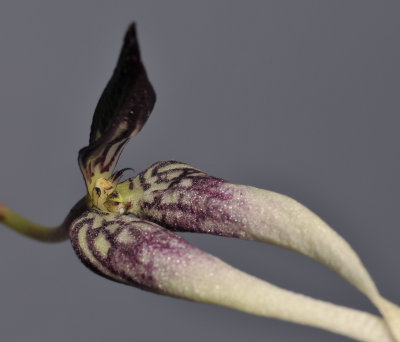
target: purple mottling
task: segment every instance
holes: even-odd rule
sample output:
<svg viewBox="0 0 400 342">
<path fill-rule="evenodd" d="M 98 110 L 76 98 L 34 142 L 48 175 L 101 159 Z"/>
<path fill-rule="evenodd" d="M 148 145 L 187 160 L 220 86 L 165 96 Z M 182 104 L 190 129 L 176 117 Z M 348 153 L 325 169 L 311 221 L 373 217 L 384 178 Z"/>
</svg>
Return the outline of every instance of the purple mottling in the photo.
<svg viewBox="0 0 400 342">
<path fill-rule="evenodd" d="M 112 268 L 121 274 L 126 276 L 130 276 L 132 281 L 142 288 L 151 289 L 156 292 L 159 287 L 159 282 L 157 278 L 157 271 L 160 271 L 158 259 L 176 256 L 183 259 L 192 247 L 180 237 L 166 230 L 149 223 L 147 227 L 151 227 L 151 231 L 143 232 L 140 227 L 135 227 L 134 222 L 128 229 L 129 234 L 135 238 L 135 241 L 130 243 L 116 243 L 115 247 L 111 255 Z"/>
<path fill-rule="evenodd" d="M 83 263 L 93 271 L 107 278 L 122 282 L 147 290 L 162 292 L 158 277 L 159 273 L 165 271 L 165 260 L 170 259 L 184 261 L 196 248 L 177 235 L 155 224 L 126 216 L 92 212 L 85 213 L 73 223 L 70 233 L 70 237 L 74 250 Z M 95 248 L 95 241 L 99 234 L 103 234 L 110 245 L 106 258 Z M 88 226 L 85 243 L 97 262 L 92 262 L 84 251 L 84 246 L 80 245 L 78 237 L 79 230 Z M 100 227 L 93 227 L 93 214 L 105 217 Z M 118 228 L 111 232 L 106 228 L 110 225 L 118 225 Z M 119 240 L 121 234 L 129 236 L 129 240 Z M 106 274 L 98 267 L 96 263 L 100 264 L 111 276 Z"/>
<path fill-rule="evenodd" d="M 241 218 L 238 211 L 247 209 L 245 197 L 242 192 L 236 190 L 233 185 L 222 179 L 210 176 L 188 165 L 184 168 L 180 162 L 160 162 L 151 166 L 152 183 L 148 183 L 144 176 L 146 171 L 139 176 L 144 193 L 143 200 L 139 201 L 141 211 L 138 216 L 148 219 L 174 231 L 183 231 L 209 233 L 225 236 L 239 237 L 244 238 L 246 233 L 241 224 Z M 168 181 L 168 174 L 178 171 L 182 173 Z M 162 183 L 169 183 L 165 190 L 159 190 L 156 185 Z M 164 166 L 173 166 L 174 164 L 178 166 L 167 171 L 161 171 Z M 167 200 L 174 197 L 173 202 Z M 153 198 L 150 202 L 147 198 Z M 149 197 L 149 193 L 154 196 Z"/>
<path fill-rule="evenodd" d="M 86 225 L 91 226 L 93 225 L 93 218 L 89 218 L 88 215 L 90 211 L 85 212 L 71 224 L 70 235 L 70 240 L 73 248 L 78 257 L 84 265 L 97 274 L 107 278 L 111 280 L 116 280 L 104 274 L 93 264 L 91 262 L 84 252 L 82 248 L 79 243 L 78 235 L 80 230 Z"/>
</svg>

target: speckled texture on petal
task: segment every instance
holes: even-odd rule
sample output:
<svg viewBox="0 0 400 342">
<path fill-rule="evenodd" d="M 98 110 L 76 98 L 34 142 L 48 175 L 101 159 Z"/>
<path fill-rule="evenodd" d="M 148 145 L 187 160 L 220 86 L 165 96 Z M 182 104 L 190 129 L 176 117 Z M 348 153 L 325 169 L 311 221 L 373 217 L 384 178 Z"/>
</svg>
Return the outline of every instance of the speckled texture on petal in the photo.
<svg viewBox="0 0 400 342">
<path fill-rule="evenodd" d="M 158 274 L 166 272 L 173 264 L 168 262 L 171 258 L 176 257 L 182 262 L 187 258 L 192 258 L 194 254 L 207 259 L 206 254 L 195 248 L 177 235 L 152 223 L 127 216 L 100 213 L 96 211 L 89 211 L 74 221 L 71 228 L 70 236 L 74 250 L 86 266 L 98 273 L 114 280 L 158 292 L 162 287 Z"/>
<path fill-rule="evenodd" d="M 139 217 L 147 219 L 171 230 L 207 233 L 268 242 L 294 250 L 317 260 L 335 270 L 364 292 L 371 295 L 376 294 L 376 288 L 358 257 L 348 244 L 320 218 L 298 202 L 284 195 L 248 186 L 236 185 L 208 175 L 186 164 L 171 161 L 157 163 L 138 175 L 133 182 L 136 186 L 136 196 L 132 196 L 131 212 Z M 142 192 L 138 194 L 138 187 Z"/>
<path fill-rule="evenodd" d="M 172 230 L 208 233 L 266 242 L 278 245 L 299 252 L 316 260 L 336 271 L 367 296 L 388 320 L 395 334 L 400 335 L 397 320 L 400 320 L 400 309 L 395 305 L 386 305 L 369 274 L 358 256 L 347 242 L 315 214 L 295 200 L 277 193 L 248 186 L 236 185 L 206 174 L 197 169 L 182 163 L 170 161 L 156 163 L 129 182 L 135 185 L 131 197 L 127 197 L 131 212 L 138 216 L 157 223 Z M 121 188 L 127 186 L 122 184 Z"/>
<path fill-rule="evenodd" d="M 373 315 L 306 297 L 280 288 L 233 268 L 222 261 L 196 248 L 177 235 L 155 224 L 124 215 L 104 214 L 89 210 L 73 222 L 70 236 L 74 249 L 84 264 L 102 276 L 124 283 L 155 292 L 191 300 L 222 305 L 254 314 L 282 319 L 325 329 L 364 341 L 373 342 L 393 342 L 385 325 L 381 319 Z"/>
</svg>

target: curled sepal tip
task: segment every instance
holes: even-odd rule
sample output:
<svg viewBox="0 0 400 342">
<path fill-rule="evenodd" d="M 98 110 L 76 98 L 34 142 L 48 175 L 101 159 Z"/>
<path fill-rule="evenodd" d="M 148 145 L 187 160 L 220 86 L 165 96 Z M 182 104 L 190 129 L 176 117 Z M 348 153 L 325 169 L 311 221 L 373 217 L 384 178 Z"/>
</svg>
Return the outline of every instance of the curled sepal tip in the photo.
<svg viewBox="0 0 400 342">
<path fill-rule="evenodd" d="M 393 342 L 389 332 L 383 321 L 374 315 L 317 300 L 282 289 L 233 268 L 222 261 L 196 248 L 177 235 L 155 224 L 125 215 L 105 214 L 89 210 L 73 222 L 70 233 L 73 248 L 84 264 L 99 274 L 111 279 L 158 293 L 190 300 L 221 305 L 254 314 L 276 318 L 317 327 L 348 336 L 357 340 L 372 342 Z"/>
</svg>

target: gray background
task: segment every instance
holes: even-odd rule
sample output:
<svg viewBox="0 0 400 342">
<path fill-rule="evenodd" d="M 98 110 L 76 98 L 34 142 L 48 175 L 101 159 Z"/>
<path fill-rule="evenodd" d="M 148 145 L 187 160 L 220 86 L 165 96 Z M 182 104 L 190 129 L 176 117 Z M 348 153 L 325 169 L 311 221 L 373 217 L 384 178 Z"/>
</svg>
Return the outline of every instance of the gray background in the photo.
<svg viewBox="0 0 400 342">
<path fill-rule="evenodd" d="M 0 128 L 1 178 L 0 200 L 28 217 L 47 224 L 58 224 L 74 202 L 84 194 L 84 184 L 76 162 L 77 150 L 87 144 L 91 117 L 98 98 L 114 67 L 125 29 L 132 20 L 137 21 L 143 59 L 158 96 L 156 107 L 145 128 L 126 148 L 118 166 L 141 171 L 155 161 L 175 159 L 192 164 L 212 174 L 234 182 L 269 189 L 292 196 L 316 212 L 349 241 L 362 258 L 383 294 L 400 304 L 400 277 L 398 272 L 400 163 L 398 153 L 400 59 L 399 36 L 399 2 L 391 1 L 108 1 L 57 1 L 13 2 L 2 0 L 0 7 L 0 88 L 1 122 Z M 215 306 L 193 303 L 152 294 L 105 280 L 90 272 L 80 264 L 68 243 L 48 245 L 26 239 L 2 226 L 0 242 L 0 340 L 5 341 L 199 341 L 350 341 L 343 337 L 315 329 L 246 314 Z M 239 268 L 283 287 L 360 309 L 376 312 L 365 298 L 334 273 L 297 254 L 265 244 L 206 236 L 184 234 L 187 239 Z"/>
</svg>

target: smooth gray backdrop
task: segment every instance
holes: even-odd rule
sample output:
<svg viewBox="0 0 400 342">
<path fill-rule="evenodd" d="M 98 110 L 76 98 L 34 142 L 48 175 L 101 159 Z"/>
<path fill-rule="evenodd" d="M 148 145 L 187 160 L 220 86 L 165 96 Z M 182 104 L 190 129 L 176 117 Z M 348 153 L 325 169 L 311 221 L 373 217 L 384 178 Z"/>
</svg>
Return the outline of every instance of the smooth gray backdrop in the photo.
<svg viewBox="0 0 400 342">
<path fill-rule="evenodd" d="M 192 164 L 211 174 L 238 183 L 269 189 L 292 196 L 316 212 L 349 241 L 359 254 L 384 296 L 400 304 L 399 248 L 400 162 L 398 155 L 399 137 L 400 85 L 399 2 L 389 1 L 29 1 L 2 1 L 0 7 L 0 123 L 1 183 L 0 200 L 24 215 L 45 224 L 57 225 L 85 190 L 76 160 L 78 149 L 87 144 L 91 117 L 100 94 L 114 67 L 125 29 L 131 21 L 136 21 L 144 63 L 158 96 L 156 107 L 143 131 L 129 143 L 118 167 L 134 167 L 137 173 L 156 161 L 174 159 Z M 343 342 L 349 339 L 312 328 L 246 314 L 215 306 L 194 303 L 156 295 L 108 281 L 92 273 L 80 264 L 68 242 L 52 245 L 31 241 L 1 226 L 0 235 L 0 341 L 60 342 L 115 341 L 309 341 Z M 264 244 L 217 237 L 183 234 L 193 243 L 243 270 L 286 288 L 356 308 L 376 312 L 366 299 L 336 274 L 300 255 Z"/>
</svg>

